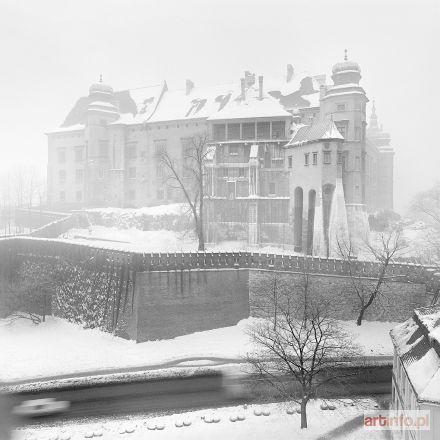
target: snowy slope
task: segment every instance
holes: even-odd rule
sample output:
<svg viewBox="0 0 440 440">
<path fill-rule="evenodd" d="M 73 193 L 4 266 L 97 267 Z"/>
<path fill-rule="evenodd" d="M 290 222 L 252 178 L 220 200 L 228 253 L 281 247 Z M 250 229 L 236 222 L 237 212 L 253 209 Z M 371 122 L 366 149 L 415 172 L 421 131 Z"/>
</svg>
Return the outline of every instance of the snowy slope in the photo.
<svg viewBox="0 0 440 440">
<path fill-rule="evenodd" d="M 153 365 L 188 357 L 201 357 L 240 358 L 252 349 L 246 332 L 248 325 L 253 322 L 253 318 L 241 321 L 234 326 L 194 333 L 169 340 L 144 342 L 139 344 L 119 338 L 95 329 L 84 330 L 79 326 L 57 318 L 49 318 L 47 322 L 35 326 L 27 321 L 19 321 L 9 324 L 4 320 L 0 321 L 0 381 L 27 380 L 37 378 L 105 369 L 113 369 Z M 352 322 L 343 322 L 346 329 L 352 333 L 356 341 L 363 346 L 365 355 L 392 355 L 391 343 L 388 332 L 396 323 L 366 322 L 359 328 Z"/>
</svg>

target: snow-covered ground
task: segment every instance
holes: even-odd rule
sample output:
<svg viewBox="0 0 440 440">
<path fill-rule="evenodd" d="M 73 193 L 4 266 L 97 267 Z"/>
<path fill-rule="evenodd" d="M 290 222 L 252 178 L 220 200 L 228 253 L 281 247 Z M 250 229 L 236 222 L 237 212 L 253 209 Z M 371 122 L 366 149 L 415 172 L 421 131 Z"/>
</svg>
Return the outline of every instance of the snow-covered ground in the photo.
<svg viewBox="0 0 440 440">
<path fill-rule="evenodd" d="M 151 341 L 137 344 L 95 329 L 83 329 L 79 326 L 57 318 L 49 318 L 46 322 L 36 326 L 27 321 L 21 320 L 10 324 L 5 320 L 0 320 L 0 381 L 29 380 L 46 377 L 105 369 L 117 369 L 140 366 L 150 366 L 188 357 L 240 358 L 252 349 L 246 330 L 254 318 L 240 321 L 237 325 L 208 331 L 194 333 L 169 340 Z M 365 322 L 358 328 L 353 321 L 343 322 L 346 328 L 363 348 L 365 355 L 392 355 L 392 347 L 389 332 L 397 323 L 379 322 Z"/>
<path fill-rule="evenodd" d="M 336 439 L 353 440 L 372 440 L 387 439 L 385 431 L 366 430 L 363 426 L 363 411 L 377 409 L 377 404 L 372 398 L 355 402 L 348 400 L 327 403 L 337 406 L 335 410 L 321 410 L 321 401 L 311 401 L 308 406 L 308 428 L 300 430 L 300 415 L 293 410 L 297 408 L 296 404 L 282 403 L 228 407 L 209 409 L 169 415 L 106 419 L 97 421 L 71 424 L 65 423 L 49 427 L 32 427 L 16 430 L 12 440 L 45 440 L 50 439 L 73 440 L 98 437 L 105 439 L 122 439 L 141 440 L 146 439 L 171 440 L 216 439 L 289 440 L 293 439 L 310 440 L 332 440 Z"/>
<path fill-rule="evenodd" d="M 196 239 L 190 234 L 168 230 L 156 230 L 144 231 L 135 228 L 124 229 L 94 225 L 87 229 L 71 229 L 59 238 L 71 242 L 87 243 L 93 246 L 98 246 L 113 249 L 150 253 L 193 252 L 197 251 L 198 244 Z M 236 241 L 226 241 L 213 245 L 207 245 L 205 250 L 214 252 L 217 251 L 249 251 L 263 253 L 282 253 L 295 254 L 294 250 L 283 249 L 282 247 L 264 246 L 259 247 L 249 246 L 246 242 Z"/>
</svg>

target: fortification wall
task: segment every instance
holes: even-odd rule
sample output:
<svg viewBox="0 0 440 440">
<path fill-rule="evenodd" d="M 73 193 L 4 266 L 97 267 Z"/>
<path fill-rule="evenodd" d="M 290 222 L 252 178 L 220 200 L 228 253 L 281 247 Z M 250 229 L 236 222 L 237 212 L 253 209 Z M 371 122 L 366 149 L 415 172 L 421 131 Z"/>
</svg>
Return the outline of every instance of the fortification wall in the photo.
<svg viewBox="0 0 440 440">
<path fill-rule="evenodd" d="M 377 276 L 379 266 L 369 262 L 356 261 L 349 264 L 341 260 L 313 258 L 285 255 L 267 255 L 252 253 L 196 253 L 150 254 L 116 251 L 58 240 L 24 237 L 0 239 L 0 274 L 6 278 L 15 266 L 8 263 L 18 256 L 22 259 L 67 260 L 71 263 L 76 261 L 80 265 L 93 265 L 101 271 L 105 270 L 126 273 L 125 280 L 115 287 L 116 309 L 118 315 L 119 304 L 126 304 L 121 298 L 130 298 L 132 294 L 124 286 L 135 285 L 134 300 L 122 315 L 128 320 L 124 331 L 126 337 L 140 341 L 169 338 L 188 333 L 232 325 L 253 314 L 255 294 L 254 287 L 256 277 L 276 272 L 295 281 L 305 273 L 311 274 L 312 289 L 316 295 L 322 295 L 335 304 L 335 317 L 341 319 L 352 319 L 356 318 L 357 300 L 350 286 L 349 269 L 355 270 L 358 276 L 368 279 Z M 439 277 L 435 275 L 435 269 L 412 264 L 392 264 L 387 271 L 387 284 L 386 293 L 375 306 L 368 311 L 364 318 L 387 321 L 404 321 L 414 308 L 430 304 L 439 287 Z"/>
<path fill-rule="evenodd" d="M 180 335 L 234 325 L 242 319 L 249 316 L 248 270 L 223 269 L 219 270 L 207 270 L 158 272 L 158 271 L 138 273 L 136 278 L 135 297 L 136 316 L 133 317 L 137 324 L 130 326 L 130 338 L 139 341 L 172 338 Z"/>
</svg>

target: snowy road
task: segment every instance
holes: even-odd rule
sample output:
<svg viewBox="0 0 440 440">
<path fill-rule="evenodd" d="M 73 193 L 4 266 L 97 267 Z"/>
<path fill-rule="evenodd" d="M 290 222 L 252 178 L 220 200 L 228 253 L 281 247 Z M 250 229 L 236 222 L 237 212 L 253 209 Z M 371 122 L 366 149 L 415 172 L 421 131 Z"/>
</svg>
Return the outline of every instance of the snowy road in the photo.
<svg viewBox="0 0 440 440">
<path fill-rule="evenodd" d="M 265 382 L 253 377 L 231 376 L 228 383 L 231 387 L 225 386 L 221 373 L 213 371 L 192 376 L 180 375 L 169 377 L 159 377 L 153 380 L 121 383 L 112 383 L 89 386 L 72 386 L 48 391 L 18 393 L 11 396 L 11 405 L 17 405 L 24 400 L 43 398 L 54 398 L 71 402 L 71 407 L 68 412 L 49 418 L 49 420 L 72 420 L 84 417 L 99 416 L 123 415 L 141 413 L 147 414 L 161 411 L 176 410 L 180 411 L 191 409 L 230 405 L 237 396 L 230 395 L 230 391 L 236 391 L 242 384 L 247 393 L 241 396 L 240 400 L 255 401 L 257 396 L 266 395 L 271 391 Z M 342 390 L 338 387 L 328 387 L 325 391 L 327 397 L 352 395 L 361 395 L 386 394 L 390 392 L 391 384 L 391 367 L 381 367 L 356 368 L 349 388 Z M 286 381 L 292 381 L 287 376 Z"/>
</svg>

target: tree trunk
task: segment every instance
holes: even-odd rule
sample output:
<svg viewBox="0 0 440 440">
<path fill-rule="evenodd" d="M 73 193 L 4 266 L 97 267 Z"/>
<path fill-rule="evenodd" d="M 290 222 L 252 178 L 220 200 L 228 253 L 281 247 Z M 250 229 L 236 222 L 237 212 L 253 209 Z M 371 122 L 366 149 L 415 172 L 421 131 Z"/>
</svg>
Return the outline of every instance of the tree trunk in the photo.
<svg viewBox="0 0 440 440">
<path fill-rule="evenodd" d="M 199 248 L 198 246 L 199 251 L 205 251 L 204 229 L 204 211 L 203 213 L 204 205 L 203 207 L 204 202 L 203 198 L 204 196 L 204 192 L 203 183 L 201 183 L 199 187 L 200 194 L 199 209 L 199 225 L 198 223 L 199 229 L 198 234 L 199 244 Z M 200 172 L 200 176 L 204 176 L 202 175 L 203 171 L 201 167 Z"/>
<path fill-rule="evenodd" d="M 306 413 L 307 400 L 303 399 L 301 402 L 301 429 L 307 428 L 307 411 Z"/>
<path fill-rule="evenodd" d="M 357 324 L 357 326 L 361 326 L 363 318 L 366 308 L 362 307 L 360 311 L 356 322 Z"/>
</svg>

